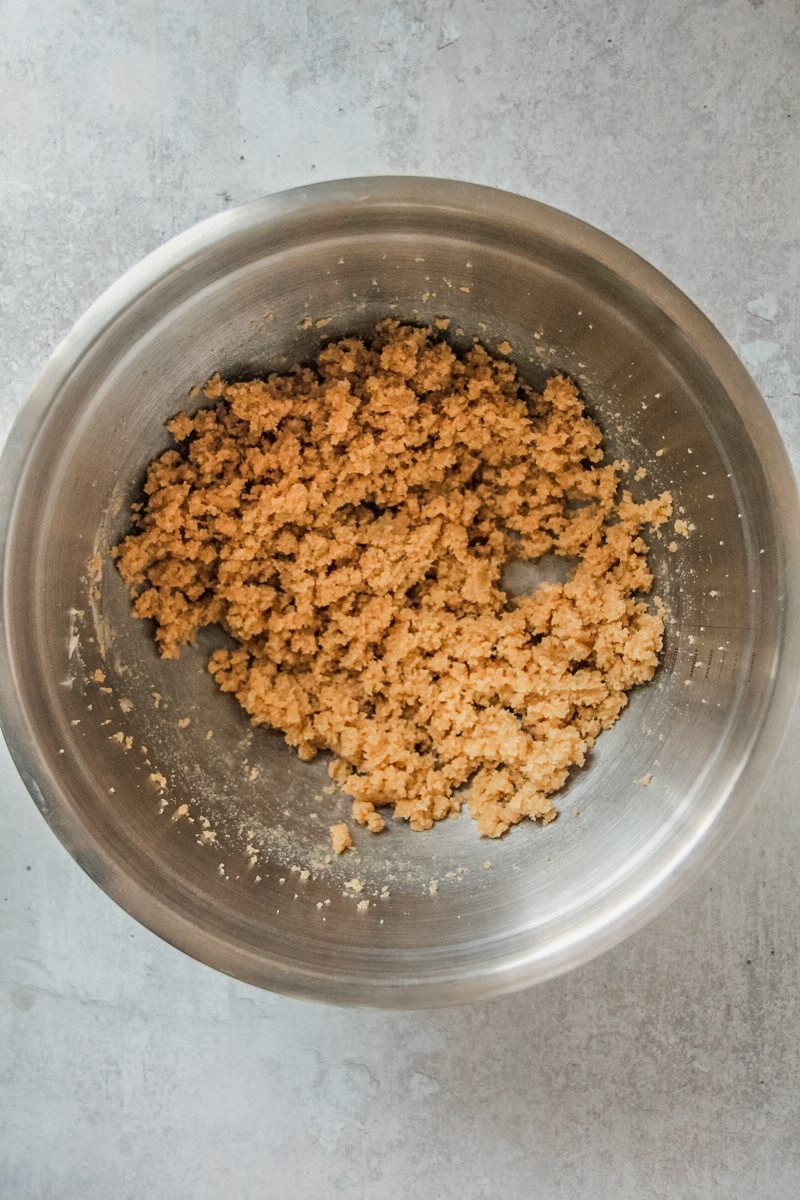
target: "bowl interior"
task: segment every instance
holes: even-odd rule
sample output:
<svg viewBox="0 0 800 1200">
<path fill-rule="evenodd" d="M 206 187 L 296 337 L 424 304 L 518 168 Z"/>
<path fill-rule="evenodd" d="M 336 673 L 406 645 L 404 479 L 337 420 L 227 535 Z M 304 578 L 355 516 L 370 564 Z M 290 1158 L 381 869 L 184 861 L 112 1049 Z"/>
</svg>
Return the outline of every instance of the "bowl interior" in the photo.
<svg viewBox="0 0 800 1200">
<path fill-rule="evenodd" d="M 80 862 L 131 911 L 188 951 L 255 983 L 324 998 L 399 1003 L 461 998 L 546 972 L 571 943 L 599 943 L 613 913 L 634 909 L 704 836 L 730 793 L 768 700 L 779 642 L 781 574 L 771 494 L 747 428 L 708 359 L 636 281 L 599 255 L 579 224 L 522 201 L 501 212 L 486 199 L 471 204 L 373 202 L 345 194 L 251 206 L 185 238 L 110 293 L 92 319 L 57 355 L 39 386 L 48 395 L 29 440 L 8 538 L 6 618 L 14 688 L 36 753 L 21 764 L 42 808 Z M 420 835 L 395 822 L 379 838 L 359 831 L 355 852 L 330 862 L 327 826 L 348 816 L 346 797 L 327 793 L 326 758 L 304 765 L 274 731 L 252 730 L 234 700 L 219 693 L 204 667 L 221 634 L 210 631 L 176 663 L 158 660 L 147 623 L 131 619 L 128 596 L 107 552 L 123 534 L 148 461 L 170 443 L 163 422 L 190 402 L 188 393 L 215 371 L 234 377 L 313 359 L 321 343 L 344 334 L 366 332 L 388 313 L 421 323 L 448 316 L 454 341 L 510 342 L 521 373 L 538 385 L 555 369 L 573 374 L 604 430 L 608 453 L 648 472 L 629 487 L 639 497 L 669 488 L 688 538 L 668 527 L 654 542 L 651 560 L 668 615 L 663 665 L 653 683 L 633 693 L 627 710 L 559 797 L 560 819 L 545 829 L 526 824 L 498 842 L 481 841 L 467 814 Z"/>
</svg>

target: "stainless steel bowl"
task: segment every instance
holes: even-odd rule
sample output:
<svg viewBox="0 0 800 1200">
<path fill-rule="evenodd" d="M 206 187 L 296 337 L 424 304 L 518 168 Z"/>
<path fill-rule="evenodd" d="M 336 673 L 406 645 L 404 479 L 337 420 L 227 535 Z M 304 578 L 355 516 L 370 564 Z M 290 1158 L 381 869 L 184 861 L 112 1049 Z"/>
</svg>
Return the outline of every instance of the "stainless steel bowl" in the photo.
<svg viewBox="0 0 800 1200">
<path fill-rule="evenodd" d="M 206 221 L 152 254 L 100 298 L 54 353 L 11 433 L 2 461 L 3 619 L 2 721 L 12 754 L 40 810 L 77 861 L 122 907 L 174 945 L 215 967 L 260 986 L 320 1000 L 409 1007 L 465 1001 L 518 988 L 586 961 L 642 925 L 694 879 L 747 809 L 775 752 L 792 703 L 800 648 L 798 504 L 793 475 L 771 418 L 743 367 L 713 327 L 673 285 L 630 251 L 589 226 L 527 199 L 461 183 L 409 178 L 380 178 L 330 183 L 273 196 Z M 367 329 L 390 311 L 421 322 L 448 315 L 457 339 L 508 340 L 522 372 L 536 383 L 556 367 L 576 375 L 606 432 L 609 451 L 647 469 L 641 490 L 670 488 L 691 536 L 668 534 L 652 551 L 658 588 L 669 609 L 664 662 L 656 681 L 635 693 L 628 708 L 560 798 L 561 818 L 545 829 L 526 824 L 499 842 L 482 842 L 466 815 L 421 836 L 395 823 L 381 837 L 359 836 L 357 853 L 326 865 L 327 826 L 347 811 L 343 797 L 325 795 L 325 763 L 302 764 L 275 733 L 251 730 L 234 702 L 218 693 L 204 668 L 213 634 L 177 663 L 158 660 L 146 625 L 130 618 L 128 597 L 106 553 L 124 529 L 147 462 L 169 442 L 162 425 L 209 374 L 260 371 L 313 357 L 322 339 Z M 343 884 L 355 876 L 365 885 L 356 897 Z M 97 553 L 103 558 L 99 580 L 88 562 Z"/>
</svg>

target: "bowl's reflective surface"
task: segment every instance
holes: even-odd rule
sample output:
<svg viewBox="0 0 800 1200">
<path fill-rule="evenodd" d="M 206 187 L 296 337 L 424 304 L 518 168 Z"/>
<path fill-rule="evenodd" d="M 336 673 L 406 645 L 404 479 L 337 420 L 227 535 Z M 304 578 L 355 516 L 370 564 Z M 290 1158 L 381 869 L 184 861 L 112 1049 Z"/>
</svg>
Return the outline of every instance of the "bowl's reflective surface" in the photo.
<svg viewBox="0 0 800 1200">
<path fill-rule="evenodd" d="M 766 408 L 733 353 L 685 297 L 636 256 L 587 226 L 528 200 L 463 184 L 397 178 L 329 184 L 270 198 L 212 219 L 157 251 L 99 300 L 50 360 L 10 438 L 2 463 L 4 578 L 2 713 L 8 744 L 39 807 L 76 859 L 119 903 L 165 938 L 216 967 L 266 987 L 325 1000 L 403 1005 L 455 1002 L 524 985 L 582 962 L 634 929 L 686 885 L 746 809 L 776 747 L 798 671 L 797 607 L 798 507 L 792 474 Z M 656 541 L 652 561 L 669 616 L 663 666 L 655 682 L 634 694 L 628 708 L 560 798 L 561 818 L 545 830 L 526 824 L 498 843 L 481 842 L 466 815 L 419 836 L 398 824 L 305 880 L 296 871 L 327 853 L 327 826 L 348 811 L 344 799 L 324 795 L 325 763 L 301 764 L 276 733 L 251 730 L 233 701 L 217 692 L 204 667 L 214 634 L 176 663 L 159 662 L 145 624 L 130 619 L 128 597 L 106 555 L 96 592 L 86 564 L 119 538 L 148 460 L 169 442 L 162 425 L 209 374 L 260 371 L 313 357 L 322 339 L 367 329 L 387 313 L 427 322 L 440 315 L 492 345 L 507 337 L 521 370 L 536 383 L 557 367 L 576 376 L 607 434 L 608 452 L 648 468 L 641 494 L 671 487 L 678 515 L 695 527 L 690 536 Z M 171 818 L 183 802 L 192 817 L 206 816 L 218 839 L 199 846 L 200 822 Z M 353 875 L 364 881 L 365 913 L 342 888 Z M 166 779 L 166 811 L 159 816 L 158 774 Z"/>
</svg>

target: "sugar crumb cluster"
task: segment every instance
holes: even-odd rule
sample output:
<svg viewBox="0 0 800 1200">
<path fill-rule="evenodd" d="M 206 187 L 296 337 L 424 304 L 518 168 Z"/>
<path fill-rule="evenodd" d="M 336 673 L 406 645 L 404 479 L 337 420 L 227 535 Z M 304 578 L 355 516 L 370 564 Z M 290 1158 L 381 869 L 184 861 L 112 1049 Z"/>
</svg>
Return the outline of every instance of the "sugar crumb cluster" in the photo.
<svg viewBox="0 0 800 1200">
<path fill-rule="evenodd" d="M 605 462 L 601 429 L 588 415 L 573 381 L 556 374 L 539 395 L 520 378 L 516 366 L 476 344 L 462 355 L 432 330 L 387 320 L 369 340 L 347 338 L 329 343 L 313 365 L 242 383 L 214 377 L 203 387 L 209 406 L 177 415 L 168 425 L 176 445 L 151 463 L 131 531 L 114 552 L 138 617 L 151 618 L 161 655 L 173 659 L 204 625 L 221 624 L 237 644 L 212 654 L 209 668 L 222 691 L 233 694 L 255 724 L 278 728 L 305 761 L 324 748 L 334 753 L 330 775 L 352 800 L 352 820 L 378 834 L 390 813 L 420 831 L 467 805 L 482 835 L 495 838 L 526 817 L 546 823 L 557 815 L 552 797 L 623 710 L 629 689 L 653 678 L 664 634 L 660 605 L 647 599 L 652 586 L 646 531 L 666 523 L 673 511 L 669 492 L 637 503 L 621 485 L 619 464 Z M 542 583 L 532 595 L 511 598 L 500 585 L 503 564 L 553 554 L 574 564 L 566 583 Z M 344 822 L 330 828 L 335 853 L 348 849 L 350 830 Z"/>
</svg>

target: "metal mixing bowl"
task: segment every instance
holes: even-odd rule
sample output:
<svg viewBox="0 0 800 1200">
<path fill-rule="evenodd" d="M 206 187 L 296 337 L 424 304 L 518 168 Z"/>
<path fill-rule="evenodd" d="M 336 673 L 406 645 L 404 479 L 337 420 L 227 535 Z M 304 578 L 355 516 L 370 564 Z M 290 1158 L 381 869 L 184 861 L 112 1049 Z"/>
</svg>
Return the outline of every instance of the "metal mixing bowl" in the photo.
<svg viewBox="0 0 800 1200">
<path fill-rule="evenodd" d="M 267 988 L 326 1001 L 408 1006 L 458 1002 L 518 988 L 583 962 L 639 927 L 694 879 L 748 807 L 776 750 L 798 677 L 798 502 L 792 473 L 771 418 L 740 362 L 701 313 L 659 273 L 606 235 L 538 203 L 489 189 L 445 181 L 382 178 L 330 183 L 278 195 L 211 218 L 153 253 L 100 298 L 52 356 L 9 437 L 0 474 L 4 574 L 2 720 L 10 749 L 35 802 L 75 859 L 127 911 L 176 946 L 221 970 Z M 647 469 L 639 495 L 671 487 L 678 515 L 693 527 L 688 538 L 672 531 L 655 543 L 651 561 L 669 613 L 663 666 L 654 682 L 632 694 L 630 705 L 559 798 L 561 818 L 544 829 L 527 823 L 499 842 L 481 841 L 467 815 L 420 835 L 395 822 L 377 839 L 361 832 L 356 853 L 326 864 L 327 826 L 348 812 L 344 797 L 324 794 L 326 762 L 302 764 L 274 731 L 252 731 L 234 701 L 218 692 L 205 669 L 213 631 L 176 663 L 159 661 L 146 623 L 131 619 L 128 597 L 107 552 L 124 531 L 148 461 L 170 442 L 162 424 L 215 369 L 230 376 L 312 359 L 323 339 L 368 329 L 389 312 L 420 322 L 448 315 L 455 340 L 509 341 L 522 373 L 538 384 L 556 367 L 574 375 L 606 432 L 609 451 Z M 355 876 L 364 883 L 358 896 L 343 885 Z M 97 553 L 103 561 L 99 579 L 88 561 Z"/>
</svg>

